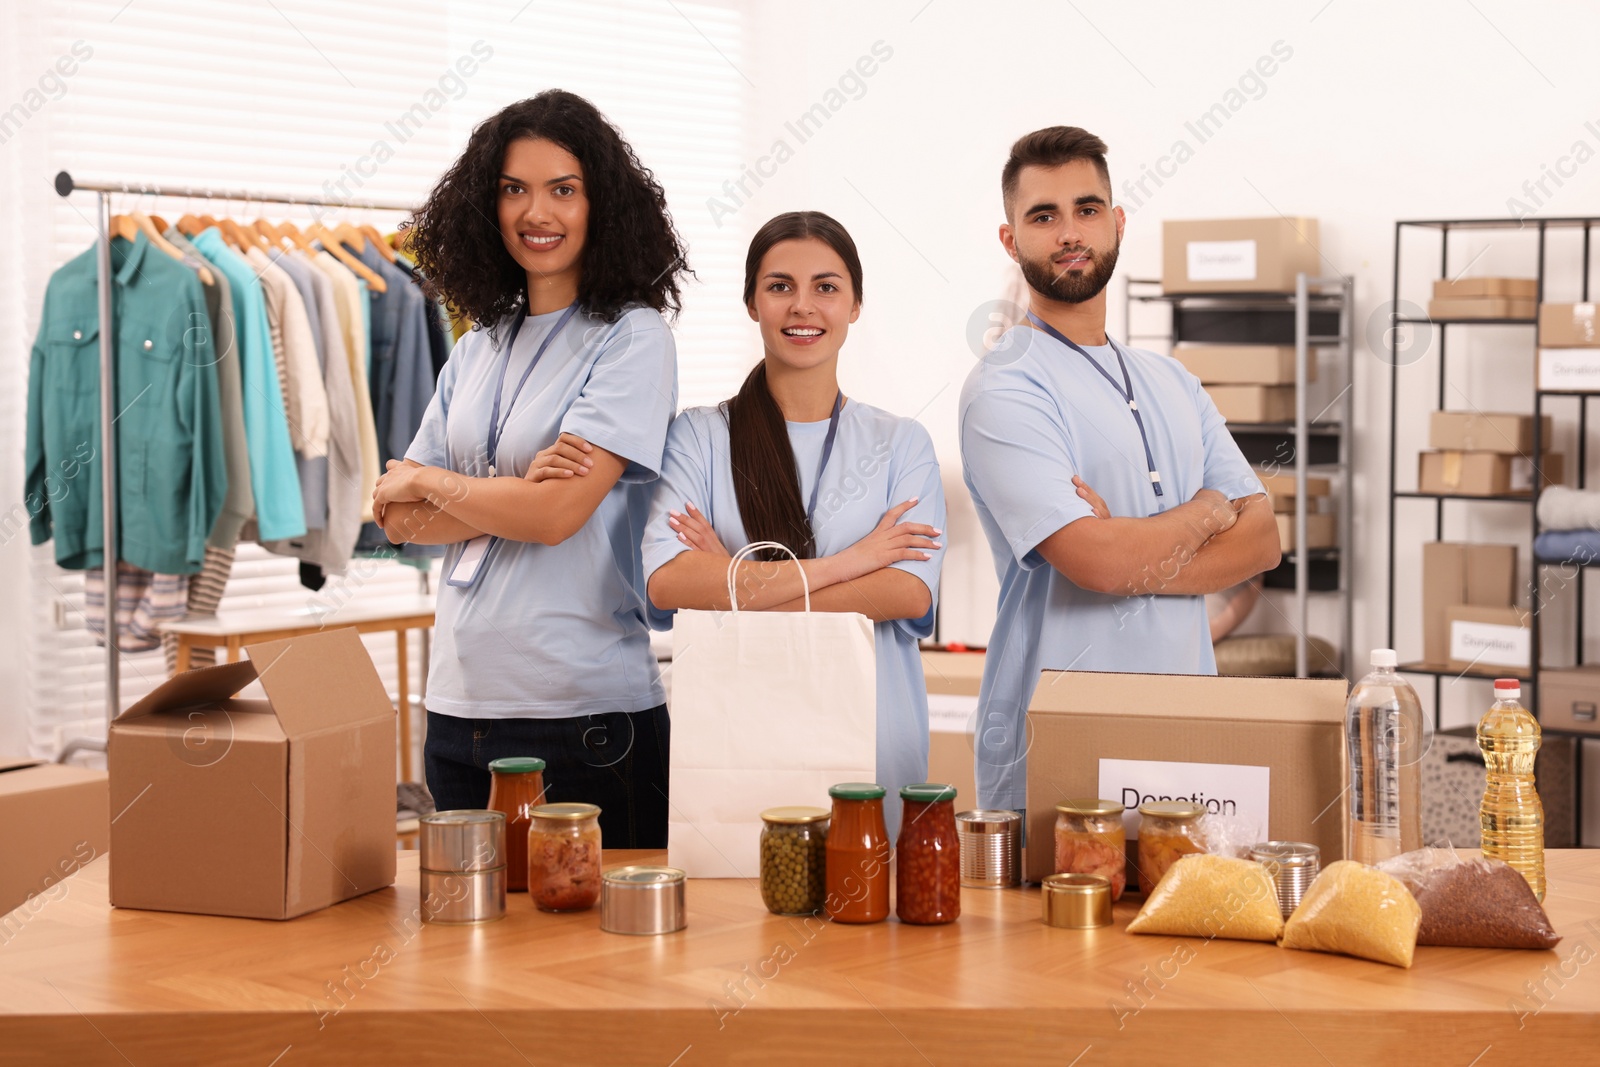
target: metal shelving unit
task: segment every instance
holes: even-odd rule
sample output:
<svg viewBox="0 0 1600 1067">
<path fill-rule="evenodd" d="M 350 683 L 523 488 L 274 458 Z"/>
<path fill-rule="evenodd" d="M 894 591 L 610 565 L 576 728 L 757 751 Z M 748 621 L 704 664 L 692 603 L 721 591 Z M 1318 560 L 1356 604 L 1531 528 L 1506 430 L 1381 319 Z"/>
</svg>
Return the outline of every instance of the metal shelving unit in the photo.
<svg viewBox="0 0 1600 1067">
<path fill-rule="evenodd" d="M 1263 578 L 1267 589 L 1293 589 L 1298 677 L 1309 676 L 1308 618 L 1311 593 L 1334 594 L 1340 602 L 1342 629 L 1339 651 L 1339 671 L 1348 676 L 1352 641 L 1351 511 L 1352 341 L 1351 327 L 1352 281 L 1343 277 L 1315 277 L 1299 274 L 1295 293 L 1165 294 L 1156 279 L 1129 279 L 1127 291 L 1128 343 L 1163 341 L 1170 347 L 1180 342 L 1295 345 L 1296 351 L 1296 418 L 1292 423 L 1230 424 L 1228 429 L 1251 464 L 1292 470 L 1296 481 L 1294 522 L 1296 549 Z M 1307 550 L 1307 480 L 1314 469 L 1337 476 L 1338 548 Z M 1308 368 L 1318 347 L 1337 350 L 1335 400 L 1319 413 L 1308 412 Z M 1165 333 L 1134 330 L 1134 306 L 1166 305 L 1170 322 Z"/>
</svg>

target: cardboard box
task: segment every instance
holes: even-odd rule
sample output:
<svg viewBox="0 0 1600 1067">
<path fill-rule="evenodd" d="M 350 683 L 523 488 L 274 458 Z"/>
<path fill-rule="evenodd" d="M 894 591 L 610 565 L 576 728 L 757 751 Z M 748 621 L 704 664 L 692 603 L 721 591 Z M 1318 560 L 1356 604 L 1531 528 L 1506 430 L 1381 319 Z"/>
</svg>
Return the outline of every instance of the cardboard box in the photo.
<svg viewBox="0 0 1600 1067">
<path fill-rule="evenodd" d="M 1443 669 L 1449 661 L 1450 637 L 1448 611 L 1461 605 L 1497 608 L 1511 607 L 1516 601 L 1518 547 L 1513 545 L 1430 542 L 1422 545 L 1422 621 L 1424 651 L 1423 663 Z"/>
<path fill-rule="evenodd" d="M 1600 392 L 1600 347 L 1541 347 L 1538 352 L 1538 388 L 1542 390 L 1580 393 Z"/>
<path fill-rule="evenodd" d="M 56 888 L 65 877 L 109 850 L 110 819 L 107 774 L 103 771 L 26 759 L 0 759 L 0 841 L 0 917 L 16 908 L 36 908 L 66 892 Z M 27 917 L 25 912 L 0 921 L 0 950 L 13 934 L 13 926 Z"/>
<path fill-rule="evenodd" d="M 1294 385 L 1296 381 L 1295 371 L 1296 351 L 1294 346 L 1266 345 L 1178 344 L 1172 354 L 1193 374 L 1206 384 L 1231 384 Z M 1317 361 L 1315 349 L 1308 352 L 1307 382 L 1317 381 Z"/>
<path fill-rule="evenodd" d="M 1275 513 L 1291 515 L 1295 512 L 1296 497 L 1292 494 L 1269 494 L 1269 500 Z M 1325 514 L 1329 512 L 1328 502 L 1330 498 L 1326 496 L 1308 496 L 1307 501 L 1308 514 Z"/>
<path fill-rule="evenodd" d="M 1283 472 L 1275 474 L 1270 474 L 1260 471 L 1256 472 L 1267 492 L 1275 496 L 1282 494 L 1292 498 L 1297 489 L 1295 476 L 1291 468 Z M 1308 475 L 1306 482 L 1308 496 L 1313 497 L 1327 496 L 1331 493 L 1332 485 L 1330 478 Z"/>
<path fill-rule="evenodd" d="M 1531 632 L 1528 614 L 1520 608 L 1458 605 L 1448 609 L 1446 613 L 1450 637 L 1448 668 L 1453 671 L 1480 674 L 1528 674 L 1531 662 Z"/>
<path fill-rule="evenodd" d="M 1312 549 L 1330 548 L 1337 546 L 1337 517 L 1332 514 L 1320 513 L 1307 515 L 1307 548 Z M 1293 515 L 1279 513 L 1276 517 L 1281 552 L 1288 553 L 1294 551 L 1295 520 Z"/>
<path fill-rule="evenodd" d="M 1429 441 L 1430 448 L 1441 450 L 1497 452 L 1511 454 L 1529 454 L 1533 452 L 1534 420 L 1533 415 L 1450 411 L 1436 411 L 1431 414 Z M 1553 439 L 1553 419 L 1547 415 L 1541 418 L 1541 443 L 1548 449 Z"/>
<path fill-rule="evenodd" d="M 985 657 L 984 653 L 921 652 L 929 701 L 930 732 L 928 781 L 954 785 L 957 790 L 956 811 L 978 808 L 975 780 L 973 726 Z"/>
<path fill-rule="evenodd" d="M 1428 305 L 1428 315 L 1431 320 L 1507 319 L 1530 320 L 1535 316 L 1536 301 L 1530 298 L 1480 297 L 1453 299 L 1431 299 Z"/>
<path fill-rule="evenodd" d="M 1495 297 L 1529 299 L 1537 299 L 1537 278 L 1484 277 L 1454 279 L 1436 279 L 1433 284 L 1433 297 L 1437 299 L 1453 299 Z"/>
<path fill-rule="evenodd" d="M 1597 313 L 1595 302 L 1572 304 L 1544 303 L 1539 306 L 1539 342 L 1540 346 L 1559 347 L 1573 346 L 1590 347 L 1600 346 L 1600 317 Z"/>
<path fill-rule="evenodd" d="M 1600 666 L 1591 665 L 1572 668 L 1541 670 L 1537 678 L 1539 717 L 1542 725 L 1552 728 L 1600 735 Z"/>
<path fill-rule="evenodd" d="M 1263 820 L 1268 838 L 1316 843 L 1325 865 L 1343 856 L 1347 807 L 1344 732 L 1346 682 L 1341 679 L 1286 679 L 1045 671 L 1033 695 L 1026 722 L 1031 740 L 1027 762 L 1025 878 L 1034 883 L 1053 872 L 1055 804 L 1066 798 L 1105 796 L 1127 804 L 1130 841 L 1137 837 L 1137 803 L 1157 797 L 1196 799 L 1210 809 L 1241 818 Z"/>
<path fill-rule="evenodd" d="M 395 876 L 395 709 L 355 629 L 341 629 L 246 647 L 249 659 L 174 676 L 116 718 L 109 731 L 110 806 L 121 814 L 112 826 L 110 900 L 113 906 L 284 920 L 393 884 Z M 239 699 L 237 693 L 259 680 L 267 699 Z"/>
<path fill-rule="evenodd" d="M 1490 452 L 1435 451 L 1419 453 L 1418 492 L 1447 495 L 1492 496 L 1531 493 L 1533 467 L 1529 457 Z M 1541 465 L 1545 487 L 1564 481 L 1564 463 L 1560 454 L 1546 454 Z"/>
<path fill-rule="evenodd" d="M 1276 423 L 1293 421 L 1295 414 L 1295 387 L 1291 385 L 1212 385 L 1204 387 L 1225 421 L 1231 423 Z"/>
<path fill-rule="evenodd" d="M 1163 221 L 1163 290 L 1168 293 L 1237 292 L 1295 292 L 1298 272 L 1316 276 L 1332 272 L 1323 266 L 1317 248 L 1319 239 L 1317 219 L 1276 217 L 1265 218 Z"/>
</svg>

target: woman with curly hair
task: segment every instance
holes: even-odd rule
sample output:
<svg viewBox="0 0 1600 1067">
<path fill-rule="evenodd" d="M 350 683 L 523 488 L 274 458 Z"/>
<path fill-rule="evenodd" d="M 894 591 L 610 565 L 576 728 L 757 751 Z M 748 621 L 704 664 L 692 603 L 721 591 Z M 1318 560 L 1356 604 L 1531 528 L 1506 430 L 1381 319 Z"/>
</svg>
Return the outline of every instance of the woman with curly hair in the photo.
<svg viewBox="0 0 1600 1067">
<path fill-rule="evenodd" d="M 375 512 L 391 541 L 446 545 L 427 690 L 426 781 L 440 809 L 486 807 L 493 759 L 538 756 L 546 761 L 547 800 L 597 803 L 606 848 L 665 847 L 669 725 L 638 578 L 642 529 L 677 396 L 675 345 L 662 314 L 678 312 L 685 257 L 658 182 L 604 116 L 584 98 L 553 89 L 513 105 L 482 123 L 416 215 L 412 247 L 431 293 L 479 325 L 458 342 L 440 375 L 435 396 L 403 463 L 391 461 L 374 494 Z M 559 442 L 580 459 L 574 470 L 550 471 L 535 461 Z"/>
</svg>

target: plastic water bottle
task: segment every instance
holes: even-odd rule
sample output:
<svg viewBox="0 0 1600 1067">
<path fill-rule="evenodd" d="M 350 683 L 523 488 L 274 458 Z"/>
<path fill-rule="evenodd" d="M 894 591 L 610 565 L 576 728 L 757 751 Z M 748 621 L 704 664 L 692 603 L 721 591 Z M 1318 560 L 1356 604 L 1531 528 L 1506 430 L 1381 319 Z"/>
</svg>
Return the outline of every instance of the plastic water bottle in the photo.
<svg viewBox="0 0 1600 1067">
<path fill-rule="evenodd" d="M 1396 673 L 1397 655 L 1392 649 L 1375 649 L 1371 654 L 1372 671 L 1357 683 L 1348 699 L 1346 727 L 1350 770 L 1349 797 L 1349 834 L 1345 857 L 1370 865 L 1422 846 L 1420 783 L 1420 761 L 1432 741 L 1431 723 L 1424 718 L 1416 691 Z"/>
<path fill-rule="evenodd" d="M 1520 683 L 1514 679 L 1497 679 L 1494 684 L 1496 701 L 1477 726 L 1477 740 L 1487 767 L 1486 787 L 1480 809 L 1481 847 L 1486 858 L 1503 860 L 1523 874 L 1539 901 L 1545 897 L 1543 809 L 1535 787 L 1534 761 L 1541 744 L 1541 730 L 1533 715 L 1520 705 Z"/>
</svg>

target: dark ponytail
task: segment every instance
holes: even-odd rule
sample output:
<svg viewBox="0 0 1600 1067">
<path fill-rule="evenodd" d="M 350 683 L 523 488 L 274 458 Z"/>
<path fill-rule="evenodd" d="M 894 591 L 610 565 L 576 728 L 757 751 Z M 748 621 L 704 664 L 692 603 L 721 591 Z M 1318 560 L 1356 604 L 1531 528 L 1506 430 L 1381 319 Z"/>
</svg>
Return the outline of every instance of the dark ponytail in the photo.
<svg viewBox="0 0 1600 1067">
<path fill-rule="evenodd" d="M 801 558 L 816 557 L 815 535 L 808 520 L 801 496 L 799 475 L 784 416 L 769 390 L 764 359 L 748 374 L 737 395 L 724 403 L 729 425 L 730 455 L 735 492 L 744 529 L 751 542 L 771 540 L 786 545 Z M 747 307 L 753 303 L 761 264 L 766 254 L 781 241 L 815 237 L 827 244 L 845 263 L 857 304 L 862 299 L 862 268 L 854 242 L 841 224 L 820 211 L 787 212 L 766 222 L 755 235 L 748 250 L 745 269 L 744 301 Z M 788 556 L 768 550 L 758 554 L 760 559 L 784 559 Z"/>
</svg>

